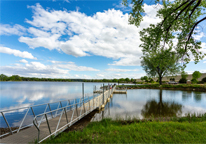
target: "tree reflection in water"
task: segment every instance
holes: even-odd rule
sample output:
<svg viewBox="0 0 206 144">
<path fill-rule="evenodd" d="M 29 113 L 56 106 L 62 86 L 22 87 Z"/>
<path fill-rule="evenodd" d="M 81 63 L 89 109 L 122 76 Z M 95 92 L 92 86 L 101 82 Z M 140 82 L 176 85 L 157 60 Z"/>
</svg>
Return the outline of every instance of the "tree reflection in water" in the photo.
<svg viewBox="0 0 206 144">
<path fill-rule="evenodd" d="M 185 101 L 186 101 L 192 97 L 192 91 L 183 91 L 182 94 L 182 100 Z"/>
<path fill-rule="evenodd" d="M 196 102 L 201 102 L 202 95 L 201 92 L 194 92 L 194 98 Z"/>
<path fill-rule="evenodd" d="M 158 102 L 155 100 L 148 101 L 144 106 L 142 110 L 141 111 L 141 115 L 145 118 L 151 117 L 152 116 L 156 118 L 159 117 L 166 117 L 181 116 L 182 112 L 182 105 L 174 102 L 163 102 L 162 99 L 162 89 L 160 89 L 159 94 L 159 102 Z"/>
</svg>

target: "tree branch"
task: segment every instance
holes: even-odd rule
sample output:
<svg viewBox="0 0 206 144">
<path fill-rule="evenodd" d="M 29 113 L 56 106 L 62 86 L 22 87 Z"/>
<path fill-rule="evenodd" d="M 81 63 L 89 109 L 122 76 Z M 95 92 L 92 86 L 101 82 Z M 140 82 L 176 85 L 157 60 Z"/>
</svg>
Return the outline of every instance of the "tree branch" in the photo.
<svg viewBox="0 0 206 144">
<path fill-rule="evenodd" d="M 197 7 L 200 5 L 201 1 L 202 0 L 198 0 L 198 2 L 192 10 L 189 16 L 189 20 L 191 17 L 191 16 Z"/>
<path fill-rule="evenodd" d="M 172 13 L 170 13 L 170 15 L 175 11 L 182 7 L 183 6 L 191 0 L 187 0 L 187 1 L 183 3 L 175 9 L 174 9 Z M 165 17 L 160 26 L 161 27 L 165 21 L 168 17 L 169 16 Z"/>
<path fill-rule="evenodd" d="M 186 42 L 185 49 L 185 53 L 187 49 L 187 43 L 190 39 L 195 28 L 198 24 L 205 20 L 206 20 L 206 17 L 204 17 L 204 18 L 200 20 L 193 25 L 192 29 L 189 34 L 188 38 Z"/>
</svg>

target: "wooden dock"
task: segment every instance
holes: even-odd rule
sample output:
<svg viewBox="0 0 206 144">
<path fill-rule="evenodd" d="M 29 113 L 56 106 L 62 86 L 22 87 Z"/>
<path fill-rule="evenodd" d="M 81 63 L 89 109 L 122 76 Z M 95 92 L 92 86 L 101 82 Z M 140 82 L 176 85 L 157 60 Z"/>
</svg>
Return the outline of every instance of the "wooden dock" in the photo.
<svg viewBox="0 0 206 144">
<path fill-rule="evenodd" d="M 127 91 L 114 90 L 113 93 L 114 94 L 127 94 Z"/>
</svg>

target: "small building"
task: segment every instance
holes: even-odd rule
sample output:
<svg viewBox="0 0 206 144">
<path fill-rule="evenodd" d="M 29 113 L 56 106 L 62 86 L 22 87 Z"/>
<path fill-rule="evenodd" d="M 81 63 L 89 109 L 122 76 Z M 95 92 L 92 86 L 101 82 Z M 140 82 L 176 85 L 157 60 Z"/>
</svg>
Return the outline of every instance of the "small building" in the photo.
<svg viewBox="0 0 206 144">
<path fill-rule="evenodd" d="M 191 81 L 189 80 L 187 80 L 187 84 L 191 84 Z"/>
</svg>

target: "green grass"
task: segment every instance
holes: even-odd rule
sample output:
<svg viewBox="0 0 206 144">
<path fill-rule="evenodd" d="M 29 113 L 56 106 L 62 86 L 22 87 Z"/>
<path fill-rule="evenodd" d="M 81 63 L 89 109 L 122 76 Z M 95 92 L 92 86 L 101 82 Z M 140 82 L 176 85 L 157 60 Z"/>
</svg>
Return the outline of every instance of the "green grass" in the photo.
<svg viewBox="0 0 206 144">
<path fill-rule="evenodd" d="M 82 131 L 73 131 L 61 134 L 55 138 L 46 141 L 43 143 L 206 143 L 206 120 L 205 115 L 204 120 L 196 118 L 196 122 L 193 121 L 189 122 L 187 118 L 182 121 L 184 122 L 177 122 L 180 120 L 174 119 L 170 122 L 135 122 L 128 124 L 123 123 L 119 120 L 113 121 L 110 119 L 104 119 L 99 122 L 92 122 Z"/>
</svg>

